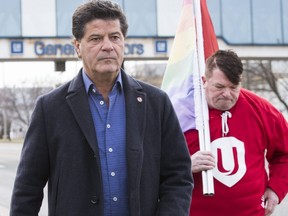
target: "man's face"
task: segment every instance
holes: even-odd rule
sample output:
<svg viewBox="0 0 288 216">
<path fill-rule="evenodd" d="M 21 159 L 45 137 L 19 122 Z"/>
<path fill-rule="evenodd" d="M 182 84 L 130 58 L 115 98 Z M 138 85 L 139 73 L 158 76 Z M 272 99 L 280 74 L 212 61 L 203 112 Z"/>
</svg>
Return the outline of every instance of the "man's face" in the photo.
<svg viewBox="0 0 288 216">
<path fill-rule="evenodd" d="M 211 77 L 207 78 L 203 77 L 204 87 L 206 95 L 207 102 L 209 107 L 219 110 L 223 111 L 230 110 L 236 103 L 238 99 L 240 92 L 240 84 L 236 85 L 230 82 L 223 72 L 217 68 L 212 71 L 212 73 Z"/>
<path fill-rule="evenodd" d="M 83 38 L 79 41 L 74 41 L 75 47 L 79 56 L 83 62 L 83 66 L 89 77 L 93 77 L 95 75 L 100 75 L 104 73 L 118 73 L 124 58 L 124 37 L 120 29 L 120 24 L 119 20 L 106 20 L 96 19 L 87 23 L 84 30 L 85 32 Z"/>
</svg>

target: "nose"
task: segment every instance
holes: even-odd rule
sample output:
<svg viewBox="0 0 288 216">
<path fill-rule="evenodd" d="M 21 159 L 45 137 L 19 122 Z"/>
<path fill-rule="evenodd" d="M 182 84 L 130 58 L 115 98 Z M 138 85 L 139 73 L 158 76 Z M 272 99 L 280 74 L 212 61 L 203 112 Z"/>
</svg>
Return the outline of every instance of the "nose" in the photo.
<svg viewBox="0 0 288 216">
<path fill-rule="evenodd" d="M 113 44 L 109 38 L 104 38 L 102 48 L 102 50 L 107 51 L 112 51 L 114 49 Z"/>
<path fill-rule="evenodd" d="M 231 90 L 228 88 L 224 88 L 222 94 L 224 97 L 229 97 L 231 94 Z"/>
</svg>

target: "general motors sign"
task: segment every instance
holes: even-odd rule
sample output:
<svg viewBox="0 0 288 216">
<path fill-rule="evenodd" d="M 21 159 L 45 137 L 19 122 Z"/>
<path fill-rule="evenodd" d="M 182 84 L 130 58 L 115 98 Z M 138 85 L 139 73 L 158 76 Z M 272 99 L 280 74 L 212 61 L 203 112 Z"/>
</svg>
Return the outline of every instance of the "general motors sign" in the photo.
<svg viewBox="0 0 288 216">
<path fill-rule="evenodd" d="M 71 39 L 67 38 L 26 38 L 24 39 L 0 39 L 0 61 L 7 61 L 30 60 L 32 61 L 37 60 L 77 60 L 77 56 Z M 173 38 L 127 38 L 125 44 L 125 58 L 130 60 L 137 59 L 168 59 L 168 55 L 171 45 L 172 47 Z"/>
</svg>

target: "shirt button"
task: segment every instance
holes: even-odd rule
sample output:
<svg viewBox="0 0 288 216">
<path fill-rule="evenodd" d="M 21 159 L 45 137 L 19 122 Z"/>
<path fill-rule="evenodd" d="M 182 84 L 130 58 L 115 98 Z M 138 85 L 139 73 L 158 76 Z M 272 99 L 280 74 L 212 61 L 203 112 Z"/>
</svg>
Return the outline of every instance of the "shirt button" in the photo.
<svg viewBox="0 0 288 216">
<path fill-rule="evenodd" d="M 113 148 L 109 148 L 108 150 L 109 152 L 113 152 Z"/>
<path fill-rule="evenodd" d="M 115 172 L 111 172 L 111 176 L 115 176 Z"/>
<path fill-rule="evenodd" d="M 91 203 L 95 205 L 96 204 L 98 204 L 99 200 L 96 196 L 92 196 Z"/>
<path fill-rule="evenodd" d="M 100 105 L 103 105 L 104 103 L 105 102 L 101 100 L 100 103 Z"/>
<path fill-rule="evenodd" d="M 105 127 L 110 128 L 111 127 L 110 124 L 106 124 L 108 125 Z"/>
<path fill-rule="evenodd" d="M 117 197 L 113 197 L 113 201 L 116 202 L 118 200 Z"/>
</svg>

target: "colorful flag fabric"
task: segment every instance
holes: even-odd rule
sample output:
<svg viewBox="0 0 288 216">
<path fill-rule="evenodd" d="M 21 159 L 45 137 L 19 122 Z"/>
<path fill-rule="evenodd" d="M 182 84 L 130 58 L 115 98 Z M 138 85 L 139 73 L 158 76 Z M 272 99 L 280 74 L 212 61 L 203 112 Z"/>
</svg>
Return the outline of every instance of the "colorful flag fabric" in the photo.
<svg viewBox="0 0 288 216">
<path fill-rule="evenodd" d="M 214 30 L 213 24 L 209 14 L 208 8 L 206 2 L 206 0 L 201 0 L 200 2 L 201 6 L 202 22 L 203 35 L 204 47 L 205 60 L 210 56 L 217 50 L 219 49 L 217 39 Z"/>
<path fill-rule="evenodd" d="M 200 71 L 199 62 L 199 41 L 203 41 L 204 49 L 204 57 L 205 59 L 218 49 L 217 41 L 207 7 L 206 0 L 201 0 L 201 11 L 202 17 L 200 21 L 202 21 L 202 25 L 200 29 L 202 30 L 202 38 L 198 38 L 199 32 L 196 34 L 198 28 L 197 28 L 195 20 L 195 10 L 192 0 L 184 0 L 180 19 L 168 62 L 161 87 L 169 96 L 176 112 L 183 132 L 188 131 L 186 130 L 197 128 L 197 113 L 201 112 L 201 77 L 204 73 L 204 71 Z M 197 102 L 195 104 L 195 98 Z"/>
</svg>

